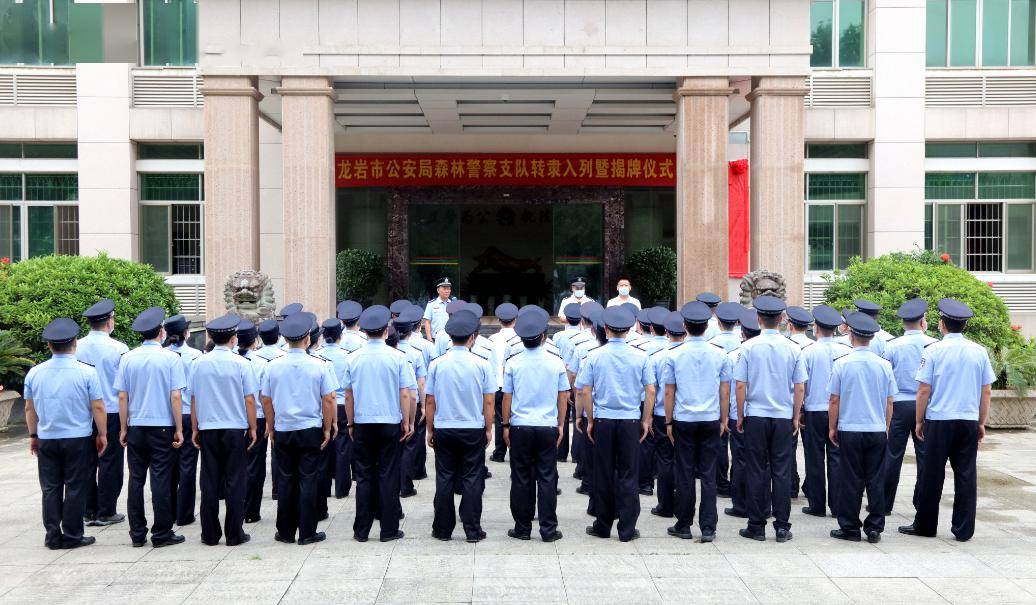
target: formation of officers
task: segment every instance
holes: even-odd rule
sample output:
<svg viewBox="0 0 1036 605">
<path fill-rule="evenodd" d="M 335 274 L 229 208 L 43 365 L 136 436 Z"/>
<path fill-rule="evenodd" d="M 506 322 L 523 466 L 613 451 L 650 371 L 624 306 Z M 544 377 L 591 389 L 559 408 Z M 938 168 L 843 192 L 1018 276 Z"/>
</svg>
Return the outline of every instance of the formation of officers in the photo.
<svg viewBox="0 0 1036 605">
<path fill-rule="evenodd" d="M 42 331 L 53 356 L 28 372 L 24 393 L 32 454 L 38 455 L 46 546 L 59 550 L 93 544 L 83 525 L 106 526 L 127 520 L 116 509 L 128 458 L 127 515 L 132 545 L 161 547 L 185 541 L 173 528 L 194 522 L 196 469 L 200 458 L 200 538 L 206 545 L 247 543 L 246 523 L 259 522 L 269 447 L 278 542 L 307 544 L 326 539 L 318 524 L 327 517 L 327 497 L 345 498 L 356 481 L 353 539 L 366 542 L 377 520 L 380 541 L 402 539 L 400 499 L 416 494 L 414 482 L 424 478 L 426 447 L 435 451 L 434 539 L 451 540 L 459 522 L 468 543 L 486 538 L 481 521 L 488 444 L 495 462 L 510 456 L 510 538 L 530 540 L 535 519 L 542 541 L 562 539 L 557 516 L 558 462 L 568 458 L 569 432 L 579 494 L 588 495 L 589 536 L 635 540 L 642 494 L 658 498 L 650 514 L 673 519 L 668 535 L 691 540 L 694 522 L 701 543 L 717 539 L 719 495 L 731 498 L 725 515 L 747 519 L 740 536 L 764 541 L 769 517 L 778 543 L 791 540 L 790 507 L 799 490 L 795 451 L 801 438 L 805 461 L 803 514 L 836 517 L 835 539 L 878 542 L 893 506 L 907 440 L 912 439 L 918 462 L 914 521 L 899 532 L 934 537 L 947 459 L 956 471 L 952 531 L 959 541 L 973 536 L 976 510 L 976 458 L 994 377 L 985 349 L 962 336 L 972 311 L 954 299 L 938 301 L 940 341 L 927 335 L 925 301 L 908 300 L 897 310 L 906 332 L 893 339 L 874 320 L 881 307 L 863 299 L 841 312 L 823 305 L 808 311 L 763 295 L 749 309 L 706 292 L 676 310 L 573 300 L 562 305 L 565 328 L 548 339 L 548 311 L 504 303 L 494 310 L 502 328 L 489 339 L 480 335 L 482 307 L 452 298 L 448 279 L 424 310 L 404 300 L 364 309 L 352 300 L 339 303 L 335 317 L 322 322 L 295 302 L 257 326 L 230 313 L 207 323 L 207 353 L 186 346 L 186 320 L 151 307 L 131 323 L 144 342 L 132 351 L 112 337 L 115 303 L 106 298 L 84 311 L 89 335 L 71 318 L 57 318 Z M 152 523 L 148 527 L 143 489 L 150 480 Z M 868 502 L 866 518 L 860 519 L 864 492 Z"/>
</svg>

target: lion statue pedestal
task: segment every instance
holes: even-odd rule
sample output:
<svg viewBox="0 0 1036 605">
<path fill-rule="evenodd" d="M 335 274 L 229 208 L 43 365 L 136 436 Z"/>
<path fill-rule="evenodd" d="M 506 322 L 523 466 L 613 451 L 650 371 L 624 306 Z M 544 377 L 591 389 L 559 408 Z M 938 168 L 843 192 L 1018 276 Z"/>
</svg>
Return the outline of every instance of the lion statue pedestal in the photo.
<svg viewBox="0 0 1036 605">
<path fill-rule="evenodd" d="M 225 309 L 257 324 L 262 321 L 273 318 L 275 314 L 276 305 L 273 287 L 270 278 L 264 273 L 253 270 L 244 270 L 233 273 L 225 282 Z"/>
</svg>

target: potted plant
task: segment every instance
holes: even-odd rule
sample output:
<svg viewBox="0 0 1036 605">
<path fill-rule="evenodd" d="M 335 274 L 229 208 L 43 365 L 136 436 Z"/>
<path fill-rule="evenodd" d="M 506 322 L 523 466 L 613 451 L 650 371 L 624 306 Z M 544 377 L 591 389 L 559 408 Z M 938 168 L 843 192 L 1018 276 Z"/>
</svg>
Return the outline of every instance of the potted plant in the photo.
<svg viewBox="0 0 1036 605">
<path fill-rule="evenodd" d="M 385 277 L 386 267 L 384 259 L 379 255 L 368 250 L 346 249 L 336 253 L 336 287 L 338 300 L 352 299 L 366 306 L 370 305 Z"/>
<path fill-rule="evenodd" d="M 997 377 L 994 383 L 986 426 L 990 428 L 1007 429 L 1011 428 L 1028 429 L 1036 413 L 1036 340 L 1024 344 L 990 350 L 990 359 Z"/>
<path fill-rule="evenodd" d="M 32 362 L 28 357 L 30 351 L 19 343 L 13 334 L 8 331 L 2 331 L 0 335 L 0 385 L 3 389 L 0 393 L 0 432 L 7 430 L 8 424 L 13 406 L 20 399 L 20 394 L 11 387 L 16 386 L 24 375 L 28 368 L 32 366 Z"/>
<path fill-rule="evenodd" d="M 676 253 L 670 247 L 663 245 L 642 249 L 630 255 L 627 264 L 627 271 L 631 278 L 632 285 L 646 307 L 653 305 L 670 308 L 676 295 L 676 286 L 677 260 Z"/>
</svg>

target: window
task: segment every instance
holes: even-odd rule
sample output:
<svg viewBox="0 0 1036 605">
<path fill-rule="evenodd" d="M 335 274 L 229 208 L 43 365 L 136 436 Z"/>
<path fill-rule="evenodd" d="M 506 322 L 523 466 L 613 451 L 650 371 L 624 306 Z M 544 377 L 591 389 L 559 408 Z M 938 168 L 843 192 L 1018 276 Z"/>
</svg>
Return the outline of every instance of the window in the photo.
<svg viewBox="0 0 1036 605">
<path fill-rule="evenodd" d="M 676 249 L 676 221 L 675 190 L 664 188 L 631 188 L 626 191 L 625 214 L 625 248 L 627 256 L 645 248 L 661 245 Z"/>
<path fill-rule="evenodd" d="M 79 3 L 72 0 L 0 0 L 0 64 L 50 65 L 70 65 L 80 62 L 104 62 L 104 49 L 102 5 L 94 3 Z"/>
<path fill-rule="evenodd" d="M 805 157 L 808 159 L 868 159 L 868 143 L 831 144 L 811 143 L 806 145 Z"/>
<path fill-rule="evenodd" d="M 15 261 L 32 257 L 53 254 L 77 255 L 79 251 L 78 179 L 76 174 L 10 174 L 0 174 L 0 257 L 7 257 Z"/>
<path fill-rule="evenodd" d="M 865 4 L 864 0 L 814 0 L 811 4 L 811 42 L 813 49 L 811 57 L 811 67 L 863 67 L 865 55 L 865 37 L 864 32 Z"/>
<path fill-rule="evenodd" d="M 926 47 L 927 65 L 931 67 L 1030 66 L 1036 64 L 1036 0 L 927 0 Z"/>
<path fill-rule="evenodd" d="M 0 158 L 9 159 L 77 159 L 77 143 L 0 143 Z"/>
<path fill-rule="evenodd" d="M 138 143 L 138 159 L 144 160 L 163 159 L 170 159 L 174 160 L 187 159 L 204 159 L 203 148 L 203 144 L 162 144 Z"/>
<path fill-rule="evenodd" d="M 202 273 L 202 204 L 204 197 L 203 175 L 191 173 L 142 173 L 140 177 L 140 198 L 141 262 L 152 265 L 159 273 L 196 275 Z"/>
<path fill-rule="evenodd" d="M 150 66 L 188 66 L 197 64 L 197 35 L 198 29 L 197 0 L 142 0 L 143 64 Z"/>
<path fill-rule="evenodd" d="M 806 175 L 807 271 L 828 271 L 847 268 L 852 258 L 864 254 L 863 235 L 866 192 L 866 173 L 810 173 Z"/>
<path fill-rule="evenodd" d="M 1033 204 L 1036 199 L 1036 172 L 999 172 L 995 173 L 926 173 L 926 197 L 929 201 L 925 213 L 925 245 L 936 252 L 948 254 L 953 262 L 969 270 L 979 272 L 1034 271 L 1033 247 Z"/>
<path fill-rule="evenodd" d="M 925 143 L 925 158 L 974 158 L 978 157 L 985 158 L 994 157 L 998 158 L 1011 157 L 1036 157 L 1036 143 L 1030 142 L 967 142 L 963 143 L 949 142 Z"/>
</svg>

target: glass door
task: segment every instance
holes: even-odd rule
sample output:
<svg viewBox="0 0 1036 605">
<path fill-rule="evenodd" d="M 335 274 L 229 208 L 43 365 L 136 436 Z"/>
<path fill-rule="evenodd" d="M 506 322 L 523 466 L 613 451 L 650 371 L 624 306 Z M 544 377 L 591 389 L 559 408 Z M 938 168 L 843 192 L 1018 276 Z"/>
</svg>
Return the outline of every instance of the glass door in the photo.
<svg viewBox="0 0 1036 605">
<path fill-rule="evenodd" d="M 611 284 L 603 284 L 603 204 L 553 204 L 553 257 L 554 265 L 552 285 L 552 300 L 548 310 L 556 316 L 561 299 L 568 295 L 570 281 L 576 277 L 582 277 L 587 281 L 586 290 L 588 296 L 604 304 L 603 295 L 610 291 Z"/>
<path fill-rule="evenodd" d="M 454 285 L 453 295 L 458 297 L 459 267 L 459 215 L 457 206 L 434 204 L 411 204 L 408 209 L 408 221 L 410 254 L 409 261 L 409 297 L 420 305 L 436 296 L 436 284 L 441 277 L 448 277 Z"/>
</svg>

